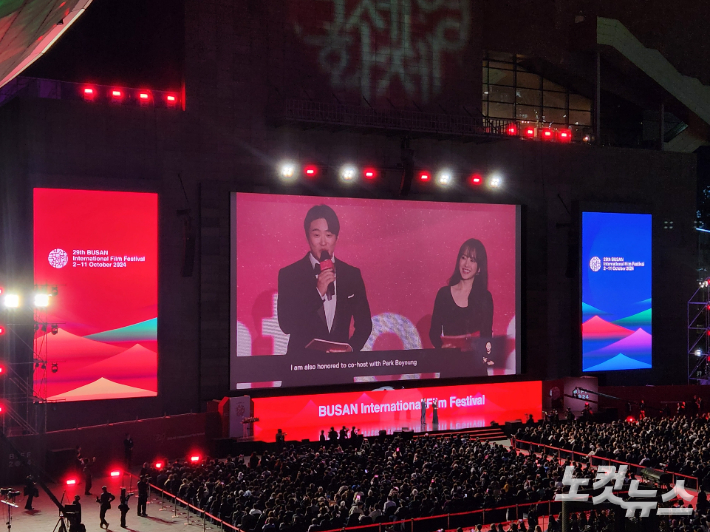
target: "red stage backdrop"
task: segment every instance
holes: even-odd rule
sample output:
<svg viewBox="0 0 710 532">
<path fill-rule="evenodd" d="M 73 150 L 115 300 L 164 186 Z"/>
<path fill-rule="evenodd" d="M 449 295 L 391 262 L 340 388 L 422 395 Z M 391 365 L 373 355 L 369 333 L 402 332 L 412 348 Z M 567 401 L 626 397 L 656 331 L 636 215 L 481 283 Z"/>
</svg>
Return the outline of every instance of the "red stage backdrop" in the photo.
<svg viewBox="0 0 710 532">
<path fill-rule="evenodd" d="M 418 432 L 433 430 L 452 430 L 488 426 L 493 421 L 500 423 L 524 418 L 525 414 L 531 414 L 539 420 L 542 410 L 542 383 L 537 381 L 453 386 L 312 395 L 287 396 L 254 399 L 254 414 L 261 420 L 254 425 L 254 436 L 256 440 L 273 441 L 278 427 L 287 432 L 287 440 L 318 439 L 321 429 L 327 433 L 331 425 L 337 430 L 344 426 L 349 429 L 355 425 L 365 436 L 377 435 L 381 428 L 391 432 L 407 427 Z M 421 399 L 428 401 L 425 426 L 421 425 Z M 432 405 L 435 400 L 438 405 L 438 427 L 432 425 Z"/>
<path fill-rule="evenodd" d="M 41 367 L 35 370 L 35 390 L 50 400 L 78 401 L 83 400 L 157 396 L 158 205 L 157 194 L 53 189 L 34 189 L 34 265 L 35 283 L 43 291 L 42 285 L 56 286 L 58 291 L 45 312 L 38 313 L 38 321 L 50 324 L 47 331 L 36 331 L 36 351 L 49 362 L 45 373 Z M 58 335 L 51 334 L 51 324 L 58 324 Z M 46 390 L 40 389 L 44 372 L 46 375 Z M 56 363 L 57 372 L 51 372 L 51 366 Z"/>
<path fill-rule="evenodd" d="M 360 269 L 371 310 L 373 330 L 363 352 L 432 349 L 428 334 L 436 295 L 454 271 L 460 246 L 470 238 L 480 239 L 487 251 L 489 276 L 488 285 L 494 304 L 493 335 L 503 339 L 501 353 L 489 374 L 516 374 L 516 312 L 518 305 L 518 207 L 513 205 L 471 204 L 249 194 L 235 193 L 233 199 L 233 315 L 231 377 L 233 389 L 266 386 L 295 386 L 326 383 L 321 381 L 289 383 L 288 371 L 275 364 L 265 366 L 250 358 L 259 355 L 285 355 L 289 337 L 279 328 L 277 312 L 277 282 L 279 270 L 303 258 L 309 250 L 303 224 L 307 212 L 313 205 L 326 204 L 333 208 L 340 220 L 340 230 L 335 251 L 335 257 Z M 418 369 L 404 372 L 390 371 L 387 375 L 363 374 L 365 379 L 394 381 L 407 372 L 407 378 L 438 378 L 440 369 L 420 362 Z M 328 383 L 353 382 L 353 376 L 341 377 L 328 375 Z M 468 376 L 467 369 L 462 368 L 455 376 Z"/>
</svg>

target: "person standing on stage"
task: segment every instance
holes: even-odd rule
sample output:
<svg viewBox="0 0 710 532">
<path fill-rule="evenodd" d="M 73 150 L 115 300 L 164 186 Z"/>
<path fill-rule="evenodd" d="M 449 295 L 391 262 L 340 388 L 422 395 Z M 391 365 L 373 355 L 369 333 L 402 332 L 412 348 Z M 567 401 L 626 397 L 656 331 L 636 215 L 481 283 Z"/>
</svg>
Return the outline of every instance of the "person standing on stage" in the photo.
<svg viewBox="0 0 710 532">
<path fill-rule="evenodd" d="M 426 425 L 426 413 L 427 405 L 426 401 L 423 397 L 421 400 L 421 407 L 420 405 L 421 413 L 421 425 Z"/>
<path fill-rule="evenodd" d="M 38 494 L 38 491 L 35 485 L 32 475 L 28 475 L 25 482 L 24 495 L 28 497 L 25 506 L 25 510 L 34 510 L 32 505 L 34 496 L 35 498 Z"/>
<path fill-rule="evenodd" d="M 111 507 L 111 502 L 115 500 L 115 496 L 108 491 L 106 486 L 103 486 L 101 495 L 97 496 L 96 500 L 100 505 L 100 527 L 108 529 L 109 523 L 105 520 L 106 513 Z"/>
<path fill-rule="evenodd" d="M 118 508 L 120 512 L 120 521 L 121 521 L 120 525 L 122 528 L 126 528 L 126 516 L 130 508 L 127 503 L 131 496 L 131 494 L 127 494 L 125 488 L 121 488 L 120 501 Z"/>
<path fill-rule="evenodd" d="M 437 399 L 434 399 L 432 406 L 433 412 L 433 420 L 432 420 L 435 427 L 435 431 L 439 421 L 438 418 L 438 408 Z"/>
<path fill-rule="evenodd" d="M 131 464 L 133 447 L 134 447 L 134 443 L 129 433 L 125 433 L 125 438 L 123 442 L 124 448 L 124 456 L 127 468 L 130 468 Z"/>
<path fill-rule="evenodd" d="M 138 490 L 138 506 L 137 510 L 138 516 L 147 517 L 147 505 L 149 486 L 148 475 L 143 475 L 137 484 Z"/>
<path fill-rule="evenodd" d="M 304 257 L 279 271 L 277 312 L 279 326 L 284 333 L 290 335 L 286 354 L 302 350 L 314 339 L 350 344 L 346 351 L 361 351 L 372 331 L 371 314 L 364 283 L 359 269 L 335 258 L 334 254 L 340 231 L 340 223 L 334 210 L 326 205 L 315 205 L 307 212 L 304 222 L 305 235 L 310 249 Z M 321 272 L 321 261 L 326 265 Z M 354 329 L 350 336 L 351 322 Z"/>
<path fill-rule="evenodd" d="M 92 481 L 92 472 L 91 470 L 92 464 L 95 460 L 95 456 L 93 459 L 87 458 L 82 459 L 83 466 L 82 470 L 82 474 L 84 478 L 85 489 L 85 496 L 91 495 Z"/>
</svg>

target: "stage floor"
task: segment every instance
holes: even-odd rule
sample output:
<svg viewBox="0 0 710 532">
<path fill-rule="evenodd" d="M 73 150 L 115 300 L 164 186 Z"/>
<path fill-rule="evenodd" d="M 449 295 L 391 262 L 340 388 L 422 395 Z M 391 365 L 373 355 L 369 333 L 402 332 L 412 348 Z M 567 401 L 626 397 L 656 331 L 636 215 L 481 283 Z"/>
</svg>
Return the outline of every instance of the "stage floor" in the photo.
<svg viewBox="0 0 710 532">
<path fill-rule="evenodd" d="M 133 496 L 129 501 L 130 510 L 127 516 L 127 529 L 120 528 L 120 514 L 117 500 L 112 503 L 112 509 L 107 512 L 106 518 L 109 523 L 108 531 L 163 532 L 195 531 L 203 526 L 202 520 L 197 520 L 192 513 L 188 524 L 186 511 L 178 506 L 176 518 L 174 505 L 163 504 L 151 494 L 147 507 L 148 518 L 136 516 L 137 504 L 137 496 Z M 119 499 L 121 485 L 135 492 L 135 477 L 131 486 L 127 474 L 123 479 L 95 478 L 92 490 L 93 496 L 85 496 L 83 484 L 68 486 L 48 485 L 49 488 L 60 501 L 64 492 L 64 502 L 71 502 L 76 494 L 81 496 L 82 512 L 82 521 L 88 531 L 99 531 L 99 505 L 96 501 L 96 495 L 101 492 L 101 486 L 105 485 Z M 26 499 L 23 495 L 17 498 L 16 503 L 20 507 L 12 509 L 12 532 L 53 531 L 58 522 L 58 510 L 43 490 L 38 486 L 41 495 L 33 501 L 34 512 L 24 510 Z M 1 526 L 7 527 L 8 514 L 6 505 L 0 505 Z M 208 522 L 205 528 L 219 531 L 219 527 Z M 21 493 L 23 487 L 16 487 Z"/>
</svg>

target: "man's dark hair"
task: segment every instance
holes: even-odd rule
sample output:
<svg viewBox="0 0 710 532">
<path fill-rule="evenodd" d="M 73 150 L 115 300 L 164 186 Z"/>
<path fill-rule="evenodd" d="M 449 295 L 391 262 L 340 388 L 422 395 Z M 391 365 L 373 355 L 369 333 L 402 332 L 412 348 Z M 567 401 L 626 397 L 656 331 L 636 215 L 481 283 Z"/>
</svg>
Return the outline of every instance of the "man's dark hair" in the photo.
<svg viewBox="0 0 710 532">
<path fill-rule="evenodd" d="M 339 235 L 340 227 L 338 218 L 334 210 L 330 207 L 324 204 L 319 205 L 315 205 L 308 211 L 304 220 L 304 231 L 308 239 L 311 222 L 322 218 L 326 220 L 327 225 L 330 232 L 337 236 Z"/>
</svg>

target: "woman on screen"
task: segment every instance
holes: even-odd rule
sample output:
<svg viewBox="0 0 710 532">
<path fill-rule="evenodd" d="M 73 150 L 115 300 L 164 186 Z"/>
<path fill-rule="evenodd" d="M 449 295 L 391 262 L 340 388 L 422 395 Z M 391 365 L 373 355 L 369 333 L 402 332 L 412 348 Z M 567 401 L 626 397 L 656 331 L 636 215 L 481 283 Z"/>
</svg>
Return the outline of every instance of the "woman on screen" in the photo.
<svg viewBox="0 0 710 532">
<path fill-rule="evenodd" d="M 493 308 L 492 296 L 487 288 L 488 278 L 487 252 L 481 241 L 472 238 L 464 242 L 458 253 L 453 274 L 448 281 L 448 285 L 441 288 L 436 295 L 429 335 L 433 346 L 437 348 L 459 347 L 446 338 L 478 334 L 484 338 L 492 338 Z"/>
</svg>

